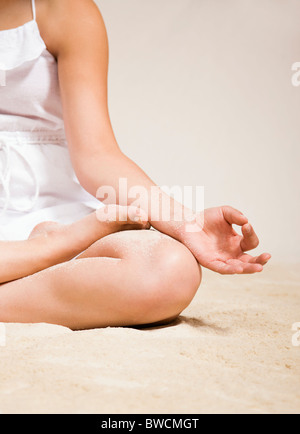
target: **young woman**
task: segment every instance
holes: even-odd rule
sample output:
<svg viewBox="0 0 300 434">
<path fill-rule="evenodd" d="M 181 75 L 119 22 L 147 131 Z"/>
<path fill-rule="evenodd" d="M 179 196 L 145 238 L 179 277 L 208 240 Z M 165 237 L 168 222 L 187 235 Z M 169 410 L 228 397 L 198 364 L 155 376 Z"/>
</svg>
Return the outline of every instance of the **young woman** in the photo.
<svg viewBox="0 0 300 434">
<path fill-rule="evenodd" d="M 201 265 L 222 274 L 260 272 L 270 258 L 269 253 L 254 257 L 244 253 L 258 246 L 258 238 L 245 216 L 230 206 L 214 208 L 194 216 L 197 227 L 202 220 L 203 230 L 188 231 L 189 219 L 174 217 L 182 214 L 182 206 L 162 193 L 150 201 L 152 189 L 160 190 L 149 177 L 121 151 L 116 141 L 109 117 L 107 97 L 108 45 L 106 29 L 100 12 L 92 0 L 0 0 L 0 194 L 2 210 L 0 221 L 1 240 L 0 247 L 0 322 L 45 322 L 63 325 L 74 329 L 151 324 L 172 319 L 190 304 L 201 282 Z M 137 210 L 131 197 L 121 195 L 119 178 L 127 179 L 128 189 L 139 185 L 146 192 Z M 101 186 L 109 186 L 116 192 L 115 199 L 103 205 L 95 197 Z M 158 212 L 171 211 L 168 221 L 157 218 Z M 242 236 L 233 231 L 233 223 L 242 226 Z"/>
</svg>

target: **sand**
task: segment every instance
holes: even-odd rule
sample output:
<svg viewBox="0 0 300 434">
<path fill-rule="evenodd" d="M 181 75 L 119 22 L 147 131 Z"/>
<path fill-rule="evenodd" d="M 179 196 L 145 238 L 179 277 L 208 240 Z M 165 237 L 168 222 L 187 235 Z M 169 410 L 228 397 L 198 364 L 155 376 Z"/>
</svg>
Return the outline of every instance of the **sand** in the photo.
<svg viewBox="0 0 300 434">
<path fill-rule="evenodd" d="M 289 266 L 270 264 L 263 273 L 252 276 L 220 276 L 205 269 L 203 283 L 192 303 L 171 326 L 146 329 L 122 328 L 110 328 L 76 332 L 63 327 L 44 324 L 6 324 L 6 345 L 0 348 L 0 413 L 171 413 L 300 413 L 300 348 L 292 345 L 292 325 L 300 320 L 300 265 Z"/>
</svg>

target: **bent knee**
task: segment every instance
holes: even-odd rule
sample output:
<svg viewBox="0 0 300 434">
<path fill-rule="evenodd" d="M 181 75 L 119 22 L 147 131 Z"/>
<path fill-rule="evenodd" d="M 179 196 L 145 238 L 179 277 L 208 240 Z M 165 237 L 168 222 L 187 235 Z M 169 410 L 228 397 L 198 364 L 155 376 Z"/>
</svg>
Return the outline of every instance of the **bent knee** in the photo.
<svg viewBox="0 0 300 434">
<path fill-rule="evenodd" d="M 201 283 L 202 273 L 200 266 L 190 251 L 182 244 L 168 237 L 157 246 L 155 254 L 155 260 L 152 259 L 151 264 L 150 274 L 145 282 L 145 291 L 148 296 L 144 298 L 143 303 L 148 316 L 153 318 L 151 322 L 162 321 L 176 318 L 192 301 Z"/>
<path fill-rule="evenodd" d="M 159 271 L 158 276 L 161 288 L 167 288 L 172 291 L 172 293 L 182 292 L 194 295 L 200 285 L 202 276 L 201 268 L 192 253 L 182 244 L 172 239 L 171 242 L 161 247 L 158 258 L 159 264 Z"/>
<path fill-rule="evenodd" d="M 99 241 L 97 245 L 97 254 L 124 259 L 124 265 L 132 264 L 132 271 L 129 275 L 128 282 L 128 305 L 130 305 L 130 324 L 148 324 L 175 318 L 188 306 L 194 297 L 201 282 L 202 277 L 201 268 L 193 255 L 184 245 L 172 238 L 159 232 L 150 230 L 140 230 L 138 231 L 126 231 L 111 235 Z"/>
</svg>

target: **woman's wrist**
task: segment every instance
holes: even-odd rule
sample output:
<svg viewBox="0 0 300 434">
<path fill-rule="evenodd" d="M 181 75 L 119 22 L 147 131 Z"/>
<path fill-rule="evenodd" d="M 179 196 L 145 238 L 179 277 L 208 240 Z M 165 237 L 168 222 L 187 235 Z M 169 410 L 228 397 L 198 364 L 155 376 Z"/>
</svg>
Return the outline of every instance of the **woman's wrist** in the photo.
<svg viewBox="0 0 300 434">
<path fill-rule="evenodd" d="M 188 211 L 183 219 L 179 220 L 174 219 L 167 221 L 159 220 L 161 221 L 151 221 L 151 225 L 156 229 L 170 236 L 175 239 L 184 244 L 188 241 L 189 236 L 188 235 L 193 232 L 198 232 L 202 229 L 197 222 L 197 214 L 192 211 Z"/>
</svg>

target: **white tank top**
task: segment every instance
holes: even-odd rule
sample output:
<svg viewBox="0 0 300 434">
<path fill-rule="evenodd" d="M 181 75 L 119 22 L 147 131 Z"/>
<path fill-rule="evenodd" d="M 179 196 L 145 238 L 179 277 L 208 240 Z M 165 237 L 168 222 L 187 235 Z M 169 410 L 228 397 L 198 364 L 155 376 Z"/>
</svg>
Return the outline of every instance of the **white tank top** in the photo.
<svg viewBox="0 0 300 434">
<path fill-rule="evenodd" d="M 52 54 L 48 51 L 44 42 L 41 37 L 36 19 L 35 1 L 32 0 L 33 19 L 22 26 L 8 30 L 0 31 L 0 120 L 1 130 L 12 131 L 34 131 L 63 132 L 64 128 L 62 117 L 62 109 L 58 82 L 57 63 Z"/>
<path fill-rule="evenodd" d="M 101 206 L 100 202 L 82 188 L 74 172 L 71 162 L 64 130 L 62 107 L 59 88 L 57 63 L 54 57 L 48 50 L 40 34 L 36 18 L 35 0 L 31 0 L 33 16 L 32 20 L 17 28 L 0 31 L 0 240 L 13 240 L 26 239 L 35 225 L 43 221 L 56 221 L 62 223 L 70 223 L 88 214 Z"/>
</svg>

